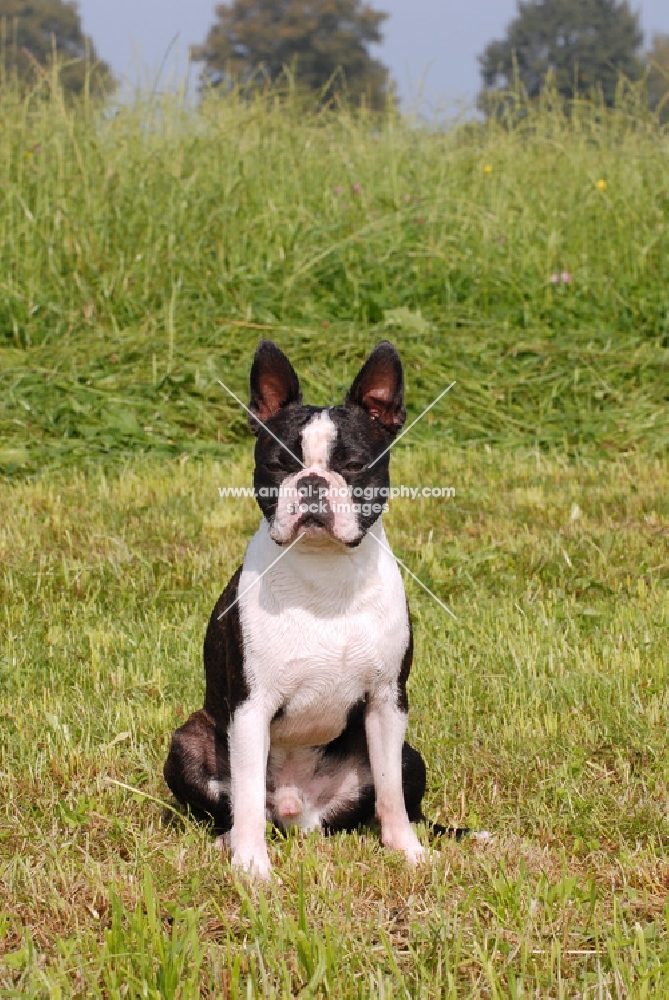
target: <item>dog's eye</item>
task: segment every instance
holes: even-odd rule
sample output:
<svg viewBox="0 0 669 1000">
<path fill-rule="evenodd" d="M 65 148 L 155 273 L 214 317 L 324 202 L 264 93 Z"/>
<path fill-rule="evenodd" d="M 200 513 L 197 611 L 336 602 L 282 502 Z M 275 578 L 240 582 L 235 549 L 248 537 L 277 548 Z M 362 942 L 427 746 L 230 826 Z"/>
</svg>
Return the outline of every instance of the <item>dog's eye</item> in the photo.
<svg viewBox="0 0 669 1000">
<path fill-rule="evenodd" d="M 273 461 L 275 462 L 270 462 L 266 463 L 265 468 L 271 473 L 277 473 L 283 471 L 283 467 L 281 463 L 277 461 Z"/>
<path fill-rule="evenodd" d="M 356 473 L 361 471 L 364 467 L 364 463 L 352 461 L 353 462 L 348 462 L 343 470 L 351 473 Z"/>
</svg>

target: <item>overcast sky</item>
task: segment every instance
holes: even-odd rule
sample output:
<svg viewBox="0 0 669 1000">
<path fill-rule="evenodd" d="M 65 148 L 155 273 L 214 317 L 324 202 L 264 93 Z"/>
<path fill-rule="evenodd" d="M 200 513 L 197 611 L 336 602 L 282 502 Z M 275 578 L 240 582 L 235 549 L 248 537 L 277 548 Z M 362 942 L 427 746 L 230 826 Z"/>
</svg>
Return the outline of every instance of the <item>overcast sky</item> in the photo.
<svg viewBox="0 0 669 1000">
<path fill-rule="evenodd" d="M 385 25 L 385 42 L 378 53 L 399 83 L 402 96 L 407 100 L 421 92 L 433 107 L 443 105 L 451 109 L 460 102 L 472 102 L 480 85 L 477 56 L 491 39 L 502 36 L 506 25 L 516 14 L 516 0 L 371 0 L 372 6 L 391 14 Z M 85 31 L 92 36 L 100 55 L 109 62 L 117 75 L 131 83 L 152 81 L 172 42 L 177 38 L 166 62 L 161 83 L 184 75 L 189 44 L 203 41 L 214 16 L 215 0 L 78 0 Z M 631 8 L 640 11 L 647 44 L 653 32 L 669 33 L 669 0 L 633 0 Z"/>
</svg>

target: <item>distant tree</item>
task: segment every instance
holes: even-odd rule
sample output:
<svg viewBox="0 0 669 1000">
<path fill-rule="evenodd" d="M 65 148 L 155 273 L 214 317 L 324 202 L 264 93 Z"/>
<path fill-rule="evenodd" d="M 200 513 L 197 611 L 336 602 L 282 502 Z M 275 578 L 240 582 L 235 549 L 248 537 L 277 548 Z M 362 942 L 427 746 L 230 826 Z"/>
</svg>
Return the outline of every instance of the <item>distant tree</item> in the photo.
<svg viewBox="0 0 669 1000">
<path fill-rule="evenodd" d="M 109 66 L 98 58 L 92 40 L 83 33 L 77 3 L 64 0 L 0 0 L 1 49 L 2 67 L 7 77 L 16 74 L 20 80 L 33 84 L 39 76 L 38 66 L 48 69 L 52 64 L 55 50 L 57 59 L 62 63 L 60 81 L 65 91 L 74 94 L 81 93 L 84 87 L 88 63 L 92 90 L 96 94 L 113 88 L 113 78 Z"/>
<path fill-rule="evenodd" d="M 388 16 L 360 0 L 233 0 L 228 4 L 218 4 L 215 9 L 216 18 L 203 45 L 191 48 L 191 59 L 205 64 L 202 79 L 204 85 L 215 85 L 233 80 L 247 82 L 255 78 L 275 81 L 286 68 L 295 70 L 298 83 L 314 90 L 320 90 L 341 70 L 344 78 L 335 80 L 334 89 L 356 100 L 366 96 L 374 107 L 383 104 L 389 85 L 389 74 L 385 66 L 370 55 L 369 46 L 382 41 L 381 26 Z"/>
<path fill-rule="evenodd" d="M 504 39 L 490 42 L 479 59 L 484 87 L 479 99 L 481 106 L 494 106 L 496 93 L 513 87 L 516 73 L 529 98 L 538 98 L 548 74 L 556 90 L 567 99 L 599 89 L 608 105 L 613 105 L 620 74 L 630 79 L 638 79 L 644 70 L 638 54 L 643 38 L 637 14 L 632 13 L 626 0 L 518 0 L 518 15 L 509 25 Z"/>
<path fill-rule="evenodd" d="M 663 122 L 669 122 L 669 35 L 656 34 L 653 38 L 652 47 L 646 58 L 648 69 L 648 86 L 649 102 L 652 107 L 660 110 L 660 115 Z"/>
</svg>

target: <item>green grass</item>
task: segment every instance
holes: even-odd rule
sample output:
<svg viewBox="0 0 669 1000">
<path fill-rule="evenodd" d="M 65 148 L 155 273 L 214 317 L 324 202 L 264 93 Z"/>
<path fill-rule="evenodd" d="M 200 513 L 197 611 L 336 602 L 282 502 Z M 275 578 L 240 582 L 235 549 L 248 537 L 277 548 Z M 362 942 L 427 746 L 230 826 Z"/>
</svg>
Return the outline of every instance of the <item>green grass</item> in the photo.
<svg viewBox="0 0 669 1000">
<path fill-rule="evenodd" d="M 537 456 L 413 450 L 399 446 L 395 457 L 395 481 L 454 485 L 453 500 L 394 501 L 387 528 L 396 552 L 458 615 L 456 624 L 408 578 L 418 646 L 411 683 L 411 737 L 429 762 L 428 814 L 433 818 L 495 831 L 493 844 L 444 844 L 416 874 L 379 845 L 377 835 L 278 839 L 270 852 L 282 884 L 247 894 L 203 830 L 172 819 L 156 800 L 170 802 L 160 774 L 171 730 L 202 701 L 202 629 L 219 590 L 236 566 L 258 517 L 253 500 L 220 500 L 218 486 L 249 480 L 250 462 L 128 465 L 116 475 L 53 474 L 34 483 L 1 488 L 8 517 L 0 537 L 5 632 L 0 661 L 3 732 L 0 888 L 6 952 L 0 980 L 6 996 L 196 996 L 241 995 L 424 996 L 543 996 L 663 996 L 669 987 L 667 924 L 668 667 L 667 532 L 669 469 L 664 461 L 641 458 L 571 463 Z"/>
<path fill-rule="evenodd" d="M 195 114 L 168 101 L 137 103 L 102 121 L 93 107 L 69 108 L 0 95 L 0 509 L 0 783 L 0 997 L 233 997 L 654 998 L 669 995 L 668 547 L 669 182 L 667 136 L 631 98 L 610 114 L 583 104 L 569 121 L 550 105 L 533 110 L 518 129 L 470 126 L 444 134 L 391 117 L 379 123 L 341 111 L 311 115 L 272 94 L 249 106 L 232 97 Z M 309 403 L 339 400 L 371 345 L 384 336 L 396 341 L 405 362 L 409 415 L 415 418 L 453 378 L 458 384 L 393 452 L 393 483 L 455 487 L 454 499 L 395 501 L 385 521 L 395 553 L 458 615 L 455 623 L 408 577 L 406 584 L 415 624 L 416 656 L 410 683 L 410 736 L 429 764 L 425 810 L 434 820 L 492 830 L 492 842 L 438 843 L 425 866 L 412 872 L 368 830 L 355 836 L 274 838 L 270 851 L 279 880 L 261 889 L 239 881 L 205 830 L 176 815 L 160 774 L 171 732 L 203 699 L 202 634 L 213 603 L 238 563 L 260 516 L 253 500 L 221 500 L 217 488 L 251 483 L 251 441 L 244 415 L 216 382 L 220 377 L 245 400 L 251 353 L 262 335 L 274 337 L 296 362 Z M 554 286 L 550 275 L 566 270 L 573 281 Z"/>
<path fill-rule="evenodd" d="M 219 377 L 244 393 L 250 352 L 260 335 L 271 335 L 292 352 L 314 401 L 326 402 L 343 389 L 368 347 L 386 335 L 400 341 L 409 372 L 410 404 L 416 414 L 454 377 L 461 387 L 448 410 L 433 414 L 451 442 L 526 443 L 575 451 L 644 446 L 665 452 L 669 441 L 668 407 L 669 299 L 666 280 L 669 239 L 668 135 L 631 100 L 611 114 L 585 104 L 569 119 L 550 107 L 532 111 L 521 128 L 471 125 L 445 133 L 411 126 L 392 115 L 381 121 L 341 112 L 301 113 L 299 102 L 268 95 L 250 106 L 234 97 L 208 105 L 199 115 L 166 101 L 131 105 L 102 121 L 95 109 L 13 101 L 8 95 L 0 108 L 0 434 L 0 471 L 10 476 L 128 453 L 214 455 L 242 434 L 245 419 L 216 383 Z M 566 270 L 573 276 L 570 285 L 550 281 Z"/>
</svg>

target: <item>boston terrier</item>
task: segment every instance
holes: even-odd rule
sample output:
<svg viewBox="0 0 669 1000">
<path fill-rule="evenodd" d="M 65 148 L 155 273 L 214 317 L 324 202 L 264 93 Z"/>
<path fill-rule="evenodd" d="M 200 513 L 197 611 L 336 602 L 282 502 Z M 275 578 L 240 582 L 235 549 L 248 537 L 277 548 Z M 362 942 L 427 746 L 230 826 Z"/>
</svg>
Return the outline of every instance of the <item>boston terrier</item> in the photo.
<svg viewBox="0 0 669 1000">
<path fill-rule="evenodd" d="M 402 364 L 390 342 L 379 342 L 355 378 L 342 404 L 326 408 L 303 405 L 299 380 L 287 356 L 272 342 L 264 339 L 257 348 L 250 375 L 250 422 L 256 437 L 254 487 L 263 517 L 239 567 L 215 605 L 204 640 L 205 705 L 174 733 L 163 774 L 173 794 L 197 816 L 212 818 L 217 832 L 226 833 L 234 866 L 265 879 L 271 873 L 265 835 L 267 821 L 283 829 L 348 831 L 378 819 L 384 846 L 402 852 L 410 864 L 422 862 L 425 853 L 410 822 L 420 820 L 427 773 L 421 755 L 405 741 L 408 705 L 406 686 L 412 661 L 412 627 L 402 579 L 380 520 L 389 490 L 389 449 L 405 420 Z"/>
</svg>

